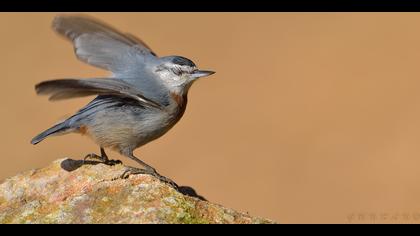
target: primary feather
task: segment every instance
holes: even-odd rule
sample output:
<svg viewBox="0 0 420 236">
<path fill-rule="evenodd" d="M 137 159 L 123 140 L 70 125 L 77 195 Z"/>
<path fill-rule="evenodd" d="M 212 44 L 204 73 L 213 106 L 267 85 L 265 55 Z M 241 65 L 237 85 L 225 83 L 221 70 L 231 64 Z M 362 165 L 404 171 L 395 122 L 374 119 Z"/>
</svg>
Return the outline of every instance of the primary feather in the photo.
<svg viewBox="0 0 420 236">
<path fill-rule="evenodd" d="M 129 64 L 125 63 L 136 63 L 140 64 L 144 57 L 153 57 L 155 55 L 145 43 L 131 35 L 127 35 L 106 24 L 86 16 L 74 15 L 68 16 L 62 15 L 54 18 L 52 25 L 53 29 L 61 35 L 73 42 L 75 53 L 79 59 L 89 64 L 114 72 L 125 70 Z"/>
<path fill-rule="evenodd" d="M 62 79 L 45 81 L 38 84 L 35 87 L 37 94 L 42 95 L 50 95 L 50 101 L 79 97 L 94 95 L 114 95 L 131 98 L 136 100 L 143 105 L 159 108 L 161 108 L 160 104 L 144 96 L 141 91 L 132 86 L 132 85 L 121 80 L 110 78 L 91 78 L 87 79 Z"/>
</svg>

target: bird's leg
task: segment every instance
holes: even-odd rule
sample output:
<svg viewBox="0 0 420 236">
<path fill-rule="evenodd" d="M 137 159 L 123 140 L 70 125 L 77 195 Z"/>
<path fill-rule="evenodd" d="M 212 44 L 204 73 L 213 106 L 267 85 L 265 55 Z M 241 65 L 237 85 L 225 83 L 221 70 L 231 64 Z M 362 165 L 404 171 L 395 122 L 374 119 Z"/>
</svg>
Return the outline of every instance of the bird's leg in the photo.
<svg viewBox="0 0 420 236">
<path fill-rule="evenodd" d="M 178 189 L 178 185 L 175 182 L 168 178 L 159 174 L 154 168 L 139 159 L 132 154 L 126 156 L 140 164 L 145 168 L 141 169 L 132 167 L 127 167 L 126 172 L 125 170 L 121 177 L 124 178 L 128 178 L 129 175 L 142 174 L 146 174 L 151 175 L 157 178 L 161 181 L 166 183 L 172 186 L 173 188 Z"/>
<path fill-rule="evenodd" d="M 103 147 L 100 147 L 101 156 L 98 155 L 94 153 L 91 153 L 85 156 L 84 161 L 86 161 L 88 159 L 96 159 L 102 162 L 107 165 L 112 165 L 110 166 L 117 164 L 121 164 L 123 163 L 119 160 L 110 160 L 105 152 Z"/>
<path fill-rule="evenodd" d="M 101 147 L 100 149 L 101 153 L 101 155 L 102 159 L 105 164 L 110 165 L 122 164 L 123 163 L 119 160 L 114 160 L 112 159 L 110 160 L 104 150 L 105 149 Z"/>
<path fill-rule="evenodd" d="M 88 161 L 86 160 L 91 159 L 102 160 L 101 156 L 98 155 L 94 153 L 90 153 L 86 155 L 83 159 L 83 161 Z"/>
</svg>

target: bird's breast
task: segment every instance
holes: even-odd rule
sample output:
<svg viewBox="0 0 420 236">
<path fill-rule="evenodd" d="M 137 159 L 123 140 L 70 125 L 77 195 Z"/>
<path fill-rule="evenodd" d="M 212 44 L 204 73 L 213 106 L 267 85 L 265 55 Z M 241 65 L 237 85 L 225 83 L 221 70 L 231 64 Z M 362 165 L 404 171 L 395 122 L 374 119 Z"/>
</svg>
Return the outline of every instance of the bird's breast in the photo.
<svg viewBox="0 0 420 236">
<path fill-rule="evenodd" d="M 186 109 L 187 101 L 187 96 L 186 94 L 182 95 L 177 93 L 171 92 L 170 95 L 172 101 L 170 107 L 169 107 L 172 119 L 174 119 L 171 121 L 175 123 L 178 122 L 180 120 L 184 113 Z"/>
<path fill-rule="evenodd" d="M 138 131 L 144 135 L 148 136 L 153 139 L 161 136 L 173 127 L 182 117 L 185 112 L 187 103 L 187 99 L 186 95 L 179 95 L 175 93 L 170 93 L 170 100 L 169 104 L 162 110 L 154 109 L 141 115 L 141 121 L 138 123 L 139 127 Z"/>
</svg>

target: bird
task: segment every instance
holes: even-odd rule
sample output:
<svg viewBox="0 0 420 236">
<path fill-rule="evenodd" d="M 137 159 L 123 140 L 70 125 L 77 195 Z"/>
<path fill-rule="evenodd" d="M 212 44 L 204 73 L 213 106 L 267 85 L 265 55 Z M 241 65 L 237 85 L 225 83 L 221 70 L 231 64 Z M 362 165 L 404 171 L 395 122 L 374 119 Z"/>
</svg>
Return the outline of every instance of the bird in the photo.
<svg viewBox="0 0 420 236">
<path fill-rule="evenodd" d="M 81 61 L 93 66 L 109 71 L 111 75 L 103 78 L 66 78 L 43 81 L 35 85 L 35 90 L 38 95 L 48 95 L 50 101 L 55 101 L 79 97 L 92 96 L 97 96 L 73 115 L 37 135 L 31 140 L 31 144 L 37 144 L 48 137 L 72 133 L 76 133 L 88 136 L 100 147 L 100 155 L 93 153 L 87 154 L 84 160 L 90 158 L 97 159 L 106 164 L 113 165 L 121 162 L 108 159 L 105 149 L 113 150 L 135 161 L 144 168 L 130 168 L 126 171 L 135 174 L 141 173 L 153 175 L 172 185 L 177 186 L 172 180 L 161 175 L 152 167 L 133 154 L 134 150 L 160 137 L 169 131 L 183 116 L 187 106 L 188 92 L 192 84 L 200 78 L 212 75 L 214 71 L 198 69 L 195 63 L 186 57 L 173 55 L 160 57 L 139 38 L 129 33 L 125 33 L 89 15 L 56 15 L 52 22 L 52 29 L 66 39 L 72 42 L 76 57 Z"/>
</svg>

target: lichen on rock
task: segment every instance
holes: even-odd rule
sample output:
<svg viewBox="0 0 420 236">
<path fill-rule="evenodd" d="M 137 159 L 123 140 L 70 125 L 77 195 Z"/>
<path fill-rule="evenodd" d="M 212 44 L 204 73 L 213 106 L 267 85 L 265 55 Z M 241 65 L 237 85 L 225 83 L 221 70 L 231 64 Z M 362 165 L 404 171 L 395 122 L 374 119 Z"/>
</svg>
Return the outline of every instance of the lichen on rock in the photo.
<svg viewBox="0 0 420 236">
<path fill-rule="evenodd" d="M 98 163 L 82 166 L 80 161 L 72 161 L 68 159 L 61 159 L 44 168 L 25 172 L 5 180 L 0 185 L 0 223 L 179 223 L 183 224 L 208 223 L 275 223 L 272 221 L 238 212 L 210 202 L 199 199 L 200 197 L 187 196 L 152 176 L 146 175 L 131 175 L 126 179 L 121 177 L 125 170 L 123 165 L 110 166 Z"/>
</svg>

